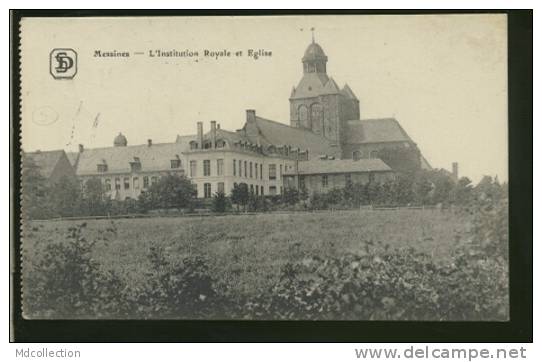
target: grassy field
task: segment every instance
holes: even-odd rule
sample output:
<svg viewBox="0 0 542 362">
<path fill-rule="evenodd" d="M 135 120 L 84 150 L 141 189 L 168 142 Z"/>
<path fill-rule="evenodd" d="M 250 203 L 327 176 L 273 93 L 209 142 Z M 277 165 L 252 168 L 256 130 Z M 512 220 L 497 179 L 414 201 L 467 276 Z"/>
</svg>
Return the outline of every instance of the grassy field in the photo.
<svg viewBox="0 0 542 362">
<path fill-rule="evenodd" d="M 241 215 L 184 218 L 160 217 L 145 219 L 86 220 L 85 237 L 90 240 L 97 240 L 93 255 L 103 268 L 114 270 L 132 286 L 143 282 L 150 266 L 146 256 L 150 246 L 159 245 L 164 247 L 168 258 L 179 259 L 188 255 L 201 255 L 207 259 L 213 276 L 236 292 L 245 295 L 254 295 L 265 290 L 275 282 L 283 265 L 315 256 L 327 257 L 350 253 L 362 255 L 370 249 L 381 249 L 411 247 L 428 254 L 438 262 L 449 258 L 458 244 L 468 239 L 470 224 L 469 218 L 448 211 L 430 210 L 398 210 L 366 211 L 323 213 Z M 84 221 L 34 221 L 24 227 L 23 246 L 23 277 L 32 272 L 32 262 L 38 258 L 43 247 L 49 243 L 66 240 L 68 228 Z"/>
</svg>

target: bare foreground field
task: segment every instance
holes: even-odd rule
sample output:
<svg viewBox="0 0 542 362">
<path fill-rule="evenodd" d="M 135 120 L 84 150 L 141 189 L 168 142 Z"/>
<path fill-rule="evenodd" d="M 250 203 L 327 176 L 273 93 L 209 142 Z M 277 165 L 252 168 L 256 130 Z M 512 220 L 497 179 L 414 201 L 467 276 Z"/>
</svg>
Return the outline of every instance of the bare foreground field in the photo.
<svg viewBox="0 0 542 362">
<path fill-rule="evenodd" d="M 92 250 L 92 258 L 99 263 L 101 269 L 113 271 L 132 288 L 143 288 L 152 272 L 148 256 L 150 246 L 162 246 L 165 258 L 173 262 L 189 256 L 200 255 L 207 261 L 209 273 L 219 287 L 227 289 L 231 295 L 251 298 L 267 292 L 279 282 L 284 268 L 288 263 L 299 263 L 310 258 L 339 258 L 346 255 L 363 256 L 369 254 L 374 255 L 396 250 L 398 255 L 408 248 L 424 254 L 437 265 L 449 262 L 457 248 L 468 243 L 472 223 L 469 216 L 448 211 L 432 210 L 395 210 L 375 211 L 366 210 L 319 213 L 240 215 L 183 218 L 179 217 L 160 217 L 144 219 L 88 220 L 82 233 L 86 239 L 97 241 Z M 68 228 L 84 223 L 81 221 L 34 221 L 24 227 L 23 246 L 23 292 L 27 295 L 34 292 L 24 282 L 34 271 L 34 266 L 48 244 L 59 242 L 67 242 Z M 32 317 L 32 306 L 27 306 L 26 315 Z M 384 298 L 383 304 L 389 303 Z"/>
</svg>

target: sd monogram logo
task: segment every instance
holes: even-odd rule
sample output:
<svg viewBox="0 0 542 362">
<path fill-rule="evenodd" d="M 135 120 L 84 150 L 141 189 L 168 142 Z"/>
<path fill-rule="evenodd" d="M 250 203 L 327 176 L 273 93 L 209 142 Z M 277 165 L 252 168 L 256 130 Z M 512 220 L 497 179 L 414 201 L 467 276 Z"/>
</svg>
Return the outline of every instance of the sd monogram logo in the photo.
<svg viewBox="0 0 542 362">
<path fill-rule="evenodd" d="M 53 49 L 50 54 L 50 72 L 52 76 L 56 79 L 72 79 L 76 75 L 77 71 L 77 53 L 73 49 L 65 48 L 63 49 L 59 48 L 57 49 Z"/>
</svg>

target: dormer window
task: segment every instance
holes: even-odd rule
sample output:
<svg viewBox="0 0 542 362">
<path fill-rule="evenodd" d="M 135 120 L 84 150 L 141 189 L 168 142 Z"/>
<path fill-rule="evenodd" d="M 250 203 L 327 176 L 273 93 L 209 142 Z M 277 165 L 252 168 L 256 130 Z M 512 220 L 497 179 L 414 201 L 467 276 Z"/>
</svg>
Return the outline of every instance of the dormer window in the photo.
<svg viewBox="0 0 542 362">
<path fill-rule="evenodd" d="M 190 144 L 190 148 L 191 150 L 198 149 L 198 143 L 195 141 L 191 141 Z"/>
<path fill-rule="evenodd" d="M 181 161 L 178 155 L 176 155 L 176 158 L 172 159 L 171 162 L 171 169 L 177 169 L 181 167 Z"/>
<path fill-rule="evenodd" d="M 108 167 L 106 162 L 104 158 L 103 160 L 102 158 L 101 163 L 97 164 L 97 172 L 102 172 L 100 173 L 106 172 L 108 171 Z"/>
<path fill-rule="evenodd" d="M 140 157 L 134 157 L 134 161 L 130 162 L 131 170 L 133 172 L 137 172 L 141 170 L 141 162 L 139 158 Z"/>
</svg>

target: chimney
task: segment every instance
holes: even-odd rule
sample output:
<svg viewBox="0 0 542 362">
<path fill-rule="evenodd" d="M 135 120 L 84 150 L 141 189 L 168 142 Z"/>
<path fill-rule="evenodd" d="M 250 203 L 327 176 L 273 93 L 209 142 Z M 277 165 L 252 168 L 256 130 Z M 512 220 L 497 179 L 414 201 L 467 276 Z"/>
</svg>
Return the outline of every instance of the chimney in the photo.
<svg viewBox="0 0 542 362">
<path fill-rule="evenodd" d="M 79 144 L 78 146 L 79 148 L 79 153 L 83 153 L 84 149 L 84 145 L 83 144 Z"/>
<path fill-rule="evenodd" d="M 247 123 L 251 123 L 255 122 L 256 114 L 255 110 L 251 109 L 247 109 L 246 112 L 246 119 Z"/>
<path fill-rule="evenodd" d="M 458 162 L 453 162 L 452 165 L 452 172 L 454 180 L 457 181 L 458 179 Z"/>
<path fill-rule="evenodd" d="M 148 139 L 147 141 L 148 143 L 148 147 L 152 146 L 152 139 Z"/>
<path fill-rule="evenodd" d="M 199 121 L 197 123 L 197 141 L 199 146 L 198 146 L 201 150 L 203 147 L 203 122 Z"/>
<path fill-rule="evenodd" d="M 215 121 L 211 121 L 211 148 L 215 148 L 216 146 L 216 126 L 217 122 Z"/>
</svg>

